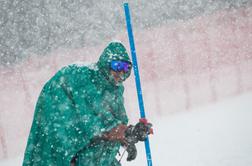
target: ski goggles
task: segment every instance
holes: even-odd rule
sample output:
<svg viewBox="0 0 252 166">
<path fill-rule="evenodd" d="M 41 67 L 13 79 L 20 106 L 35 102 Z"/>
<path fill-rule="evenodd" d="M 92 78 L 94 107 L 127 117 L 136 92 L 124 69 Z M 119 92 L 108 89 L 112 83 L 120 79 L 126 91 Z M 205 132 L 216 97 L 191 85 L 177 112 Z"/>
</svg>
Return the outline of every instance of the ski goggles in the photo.
<svg viewBox="0 0 252 166">
<path fill-rule="evenodd" d="M 113 71 L 120 72 L 122 71 L 127 72 L 131 69 L 132 66 L 130 62 L 122 61 L 113 60 L 112 62 L 111 60 L 111 66 L 110 66 Z"/>
</svg>

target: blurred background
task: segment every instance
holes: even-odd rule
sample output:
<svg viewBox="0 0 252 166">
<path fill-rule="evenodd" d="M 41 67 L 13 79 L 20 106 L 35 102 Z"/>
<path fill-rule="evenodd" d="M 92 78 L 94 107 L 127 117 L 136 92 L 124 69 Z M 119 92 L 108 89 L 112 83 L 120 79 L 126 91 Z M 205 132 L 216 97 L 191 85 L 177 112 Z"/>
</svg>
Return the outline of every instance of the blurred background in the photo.
<svg viewBox="0 0 252 166">
<path fill-rule="evenodd" d="M 234 112 L 240 111 L 239 117 L 241 123 L 246 120 L 246 126 L 252 126 L 252 112 L 251 98 L 252 81 L 252 0 L 151 0 L 147 1 L 129 0 L 134 34 L 142 85 L 144 101 L 147 117 L 156 123 L 156 131 L 160 128 L 163 132 L 153 136 L 154 141 L 167 145 L 168 151 L 171 146 L 167 141 L 166 137 L 182 137 L 186 136 L 168 132 L 165 126 L 169 124 L 175 126 L 169 130 L 179 130 L 175 124 L 180 123 L 181 115 L 196 121 L 221 116 L 220 125 L 215 128 L 194 126 L 191 130 L 199 133 L 198 138 L 203 135 L 200 131 L 205 129 L 209 131 L 220 128 L 222 121 L 228 117 L 229 112 L 221 114 L 215 111 L 229 108 L 217 103 L 224 102 L 226 106 L 236 103 Z M 93 0 L 0 0 L 0 7 L 0 158 L 0 162 L 7 164 L 18 157 L 16 164 L 20 166 L 32 120 L 37 98 L 43 86 L 61 67 L 78 61 L 95 63 L 105 47 L 110 41 L 117 40 L 122 41 L 130 54 L 123 7 L 124 0 L 97 1 Z M 125 83 L 125 102 L 131 124 L 135 122 L 140 118 L 133 75 Z M 237 164 L 241 165 L 241 161 L 252 164 L 252 160 L 246 155 L 252 155 L 252 140 L 237 141 L 237 149 L 243 141 L 245 149 L 236 150 L 230 155 L 220 155 L 230 150 L 224 148 L 219 156 L 214 159 L 222 165 L 229 158 L 235 159 Z M 158 157 L 158 153 L 167 151 L 155 147 L 162 146 L 154 144 L 152 148 L 157 165 L 165 165 L 170 162 L 180 165 L 181 158 L 185 158 L 185 165 L 208 165 L 199 156 L 195 157 L 195 161 L 187 162 L 186 157 L 179 152 L 180 158 L 167 154 L 167 158 Z M 248 128 L 244 133 L 240 133 L 241 138 L 252 138 L 252 129 Z M 197 146 L 183 151 L 196 154 L 203 153 Z M 226 125 L 230 135 L 236 135 L 238 130 L 233 130 L 232 125 Z M 218 149 L 207 149 L 206 156 L 213 156 Z M 133 164 L 145 165 L 144 156 Z M 232 122 L 233 126 L 244 128 L 243 124 L 237 124 Z M 245 153 L 245 157 L 239 157 L 235 154 Z M 248 110 L 244 115 L 240 109 Z M 183 146 L 182 142 L 177 142 L 177 146 Z M 208 127 L 216 122 L 210 121 Z M 211 110 L 209 106 L 216 106 Z M 188 134 L 184 128 L 183 133 Z M 237 113 L 232 115 L 237 118 Z M 190 125 L 190 122 L 182 124 Z M 171 144 L 177 141 L 171 140 Z"/>
</svg>

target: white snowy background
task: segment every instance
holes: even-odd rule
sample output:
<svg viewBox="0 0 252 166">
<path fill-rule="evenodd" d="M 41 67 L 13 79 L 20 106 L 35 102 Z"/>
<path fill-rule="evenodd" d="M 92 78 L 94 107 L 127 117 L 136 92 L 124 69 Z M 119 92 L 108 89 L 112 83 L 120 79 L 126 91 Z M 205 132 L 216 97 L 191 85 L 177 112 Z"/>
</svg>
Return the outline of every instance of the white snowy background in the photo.
<svg viewBox="0 0 252 166">
<path fill-rule="evenodd" d="M 252 21 L 252 2 L 248 0 L 223 0 L 219 1 L 211 0 L 173 0 L 169 1 L 159 0 L 144 2 L 131 0 L 129 4 L 131 9 L 136 48 L 142 85 L 146 116 L 154 124 L 154 135 L 150 137 L 153 165 L 164 166 L 252 166 Z M 98 2 L 93 0 L 84 1 L 58 0 L 53 1 L 33 0 L 29 1 L 11 0 L 0 1 L 0 130 L 0 165 L 7 166 L 21 165 L 24 151 L 33 116 L 35 103 L 43 84 L 58 70 L 62 67 L 77 61 L 96 62 L 106 45 L 114 39 L 122 41 L 129 50 L 123 7 L 123 1 L 112 0 L 108 1 L 103 0 Z M 125 83 L 125 103 L 131 123 L 136 123 L 139 117 L 139 113 L 133 74 Z M 139 165 L 146 165 L 144 146 L 140 143 L 138 147 L 138 158 L 132 162 L 126 162 L 124 157 L 122 162 L 124 166 Z"/>
</svg>

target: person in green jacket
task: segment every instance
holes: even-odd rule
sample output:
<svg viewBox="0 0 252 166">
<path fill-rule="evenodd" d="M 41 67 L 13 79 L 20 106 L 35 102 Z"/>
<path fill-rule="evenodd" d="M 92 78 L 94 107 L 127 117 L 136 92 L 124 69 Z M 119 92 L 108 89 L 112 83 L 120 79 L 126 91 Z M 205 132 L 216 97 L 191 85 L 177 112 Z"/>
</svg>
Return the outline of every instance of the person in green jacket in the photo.
<svg viewBox="0 0 252 166">
<path fill-rule="evenodd" d="M 111 42 L 104 50 L 97 63 L 88 66 L 84 66 L 75 64 L 64 67 L 55 74 L 44 86 L 41 92 L 36 105 L 33 121 L 26 148 L 23 162 L 23 166 L 67 166 L 71 165 L 80 166 L 120 166 L 121 164 L 117 161 L 116 156 L 119 150 L 120 146 L 124 145 L 129 153 L 127 160 L 133 160 L 136 156 L 136 150 L 135 146 L 128 146 L 129 144 L 136 136 L 130 137 L 129 133 L 126 140 L 126 132 L 133 128 L 127 127 L 128 119 L 124 106 L 124 101 L 123 97 L 124 87 L 122 83 L 130 76 L 132 66 L 131 61 L 124 46 L 119 42 Z"/>
</svg>

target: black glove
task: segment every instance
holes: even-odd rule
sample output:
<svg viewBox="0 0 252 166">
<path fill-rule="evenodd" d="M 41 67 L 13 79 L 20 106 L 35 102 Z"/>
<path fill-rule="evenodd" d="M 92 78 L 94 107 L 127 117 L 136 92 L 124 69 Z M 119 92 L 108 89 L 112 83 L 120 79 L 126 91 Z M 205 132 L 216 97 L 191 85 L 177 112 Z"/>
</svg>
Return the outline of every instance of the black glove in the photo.
<svg viewBox="0 0 252 166">
<path fill-rule="evenodd" d="M 125 132 L 125 136 L 126 140 L 129 144 L 133 143 L 134 144 L 138 142 L 139 141 L 145 141 L 145 140 L 149 134 L 153 134 L 152 125 L 151 123 L 148 123 L 146 119 L 140 119 L 140 121 L 134 126 L 132 125 L 128 126 L 128 127 Z"/>
<path fill-rule="evenodd" d="M 146 119 L 140 119 L 140 122 L 137 123 L 134 128 L 133 134 L 135 134 L 139 142 L 140 141 L 145 141 L 145 140 L 149 134 L 153 134 L 152 125 L 151 123 L 148 123 Z"/>
<path fill-rule="evenodd" d="M 132 125 L 128 126 L 128 127 L 125 132 L 125 139 L 127 144 L 124 146 L 126 146 L 126 150 L 128 153 L 127 161 L 131 161 L 135 159 L 137 155 L 137 150 L 135 144 L 139 141 L 145 141 L 145 140 L 149 134 L 153 134 L 152 125 L 151 123 L 148 123 L 146 119 L 140 119 L 140 121 L 134 126 Z"/>
<path fill-rule="evenodd" d="M 135 159 L 137 155 L 137 150 L 135 144 L 129 144 L 126 149 L 126 150 L 128 154 L 127 159 L 127 161 L 131 161 Z"/>
</svg>

